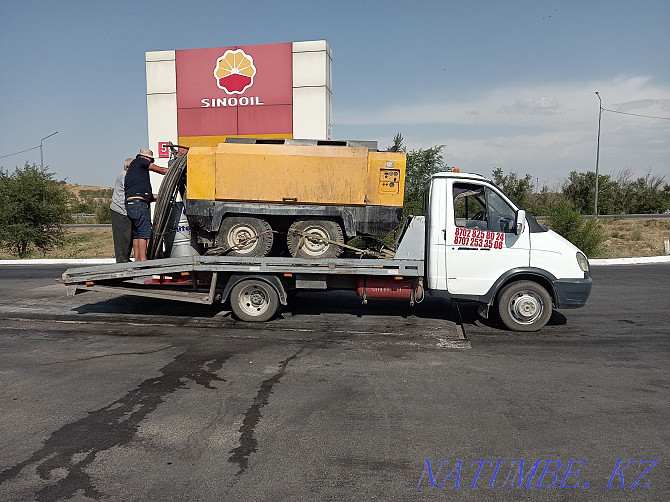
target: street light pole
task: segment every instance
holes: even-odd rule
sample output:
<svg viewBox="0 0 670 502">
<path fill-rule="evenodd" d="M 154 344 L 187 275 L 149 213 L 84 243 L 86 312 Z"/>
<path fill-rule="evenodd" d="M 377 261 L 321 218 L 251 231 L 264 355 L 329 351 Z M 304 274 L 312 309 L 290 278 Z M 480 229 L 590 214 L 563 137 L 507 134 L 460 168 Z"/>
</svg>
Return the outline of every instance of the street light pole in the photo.
<svg viewBox="0 0 670 502">
<path fill-rule="evenodd" d="M 44 140 L 58 133 L 58 131 L 55 132 L 43 138 L 42 139 L 40 142 L 40 148 L 41 166 L 41 170 L 45 169 L 44 168 L 43 161 L 43 146 L 42 144 Z"/>
<path fill-rule="evenodd" d="M 598 212 L 598 195 L 599 161 L 600 135 L 601 129 L 601 118 L 603 109 L 602 106 L 602 101 L 598 91 L 595 92 L 599 100 L 599 118 L 598 123 L 597 146 L 597 153 L 595 171 L 595 193 L 594 214 L 597 218 Z"/>
</svg>

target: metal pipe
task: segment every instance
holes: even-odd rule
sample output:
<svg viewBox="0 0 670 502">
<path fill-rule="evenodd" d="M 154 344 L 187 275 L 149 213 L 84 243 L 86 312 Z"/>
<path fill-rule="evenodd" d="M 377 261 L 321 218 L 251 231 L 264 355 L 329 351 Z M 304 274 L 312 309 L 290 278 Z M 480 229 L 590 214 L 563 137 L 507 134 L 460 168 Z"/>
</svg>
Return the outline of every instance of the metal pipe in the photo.
<svg viewBox="0 0 670 502">
<path fill-rule="evenodd" d="M 601 118 L 603 109 L 602 106 L 602 101 L 598 91 L 594 92 L 598 96 L 599 102 L 599 118 L 598 123 L 597 146 L 597 153 L 595 171 L 595 193 L 594 212 L 594 216 L 598 216 L 598 195 L 599 161 L 600 138 L 601 126 Z"/>
<path fill-rule="evenodd" d="M 43 161 L 43 144 L 42 144 L 44 140 L 58 133 L 58 131 L 55 132 L 41 139 L 40 144 L 40 152 L 41 164 L 40 162 L 41 170 L 45 169 L 44 168 Z"/>
</svg>

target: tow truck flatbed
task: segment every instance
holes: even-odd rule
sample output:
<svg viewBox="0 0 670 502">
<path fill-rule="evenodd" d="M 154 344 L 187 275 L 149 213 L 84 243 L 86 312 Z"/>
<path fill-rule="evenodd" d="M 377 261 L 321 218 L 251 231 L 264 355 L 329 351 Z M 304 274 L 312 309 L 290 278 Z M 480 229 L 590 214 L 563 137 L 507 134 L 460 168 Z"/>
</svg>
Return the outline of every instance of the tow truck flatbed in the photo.
<svg viewBox="0 0 670 502">
<path fill-rule="evenodd" d="M 371 276 L 379 276 L 419 282 L 424 276 L 424 260 L 343 258 L 322 260 L 300 258 L 274 257 L 251 258 L 212 256 L 191 256 L 95 266 L 71 268 L 62 273 L 61 282 L 68 287 L 68 295 L 72 296 L 87 291 L 93 291 L 142 296 L 204 304 L 211 304 L 217 301 L 225 302 L 236 285 L 250 281 L 258 283 L 250 290 L 264 297 L 263 304 L 272 303 L 265 297 L 277 295 L 277 303 L 286 304 L 288 289 L 328 289 L 333 283 L 346 284 L 348 289 L 356 286 L 357 282 Z M 178 279 L 188 276 L 190 280 L 179 283 L 164 280 L 165 276 Z"/>
</svg>

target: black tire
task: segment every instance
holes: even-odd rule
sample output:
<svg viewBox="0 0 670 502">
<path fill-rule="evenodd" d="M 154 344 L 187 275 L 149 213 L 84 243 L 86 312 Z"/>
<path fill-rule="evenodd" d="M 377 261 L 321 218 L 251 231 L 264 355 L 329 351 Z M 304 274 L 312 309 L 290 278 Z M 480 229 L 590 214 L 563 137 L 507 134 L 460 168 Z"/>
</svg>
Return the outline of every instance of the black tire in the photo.
<svg viewBox="0 0 670 502">
<path fill-rule="evenodd" d="M 232 249 L 225 255 L 230 256 L 255 257 L 261 257 L 268 256 L 272 247 L 274 239 L 271 227 L 265 219 L 253 217 L 240 217 L 228 217 L 223 220 L 220 227 L 218 235 L 218 245 L 227 249 Z"/>
<path fill-rule="evenodd" d="M 497 309 L 500 319 L 507 328 L 514 331 L 530 332 L 537 331 L 546 325 L 552 314 L 552 300 L 546 289 L 536 282 L 528 281 L 518 281 L 505 286 L 500 292 L 497 303 Z"/>
<path fill-rule="evenodd" d="M 295 231 L 303 232 L 315 235 L 333 241 L 344 244 L 344 235 L 341 227 L 337 222 L 330 220 L 313 220 L 305 219 L 294 221 L 289 228 L 287 234 L 287 245 L 290 255 L 296 257 L 313 259 L 326 258 L 336 258 L 342 253 L 343 248 L 335 244 L 322 241 L 317 238 L 304 237 Z"/>
<path fill-rule="evenodd" d="M 239 320 L 250 322 L 263 322 L 269 320 L 276 315 L 280 307 L 278 294 L 274 287 L 262 280 L 250 279 L 245 279 L 234 286 L 231 291 L 230 296 L 230 302 L 233 313 Z"/>
</svg>

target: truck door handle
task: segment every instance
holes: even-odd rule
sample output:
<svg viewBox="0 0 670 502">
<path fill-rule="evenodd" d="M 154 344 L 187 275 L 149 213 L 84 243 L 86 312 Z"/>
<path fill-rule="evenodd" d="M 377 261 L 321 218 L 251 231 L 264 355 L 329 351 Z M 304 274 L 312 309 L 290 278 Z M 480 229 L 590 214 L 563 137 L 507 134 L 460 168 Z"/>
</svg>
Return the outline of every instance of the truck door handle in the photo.
<svg viewBox="0 0 670 502">
<path fill-rule="evenodd" d="M 442 229 L 443 234 L 443 238 L 446 242 L 446 229 Z"/>
<path fill-rule="evenodd" d="M 285 201 L 290 201 L 297 202 L 298 200 L 298 198 L 296 197 L 292 198 L 288 197 L 283 197 L 282 200 Z"/>
</svg>

